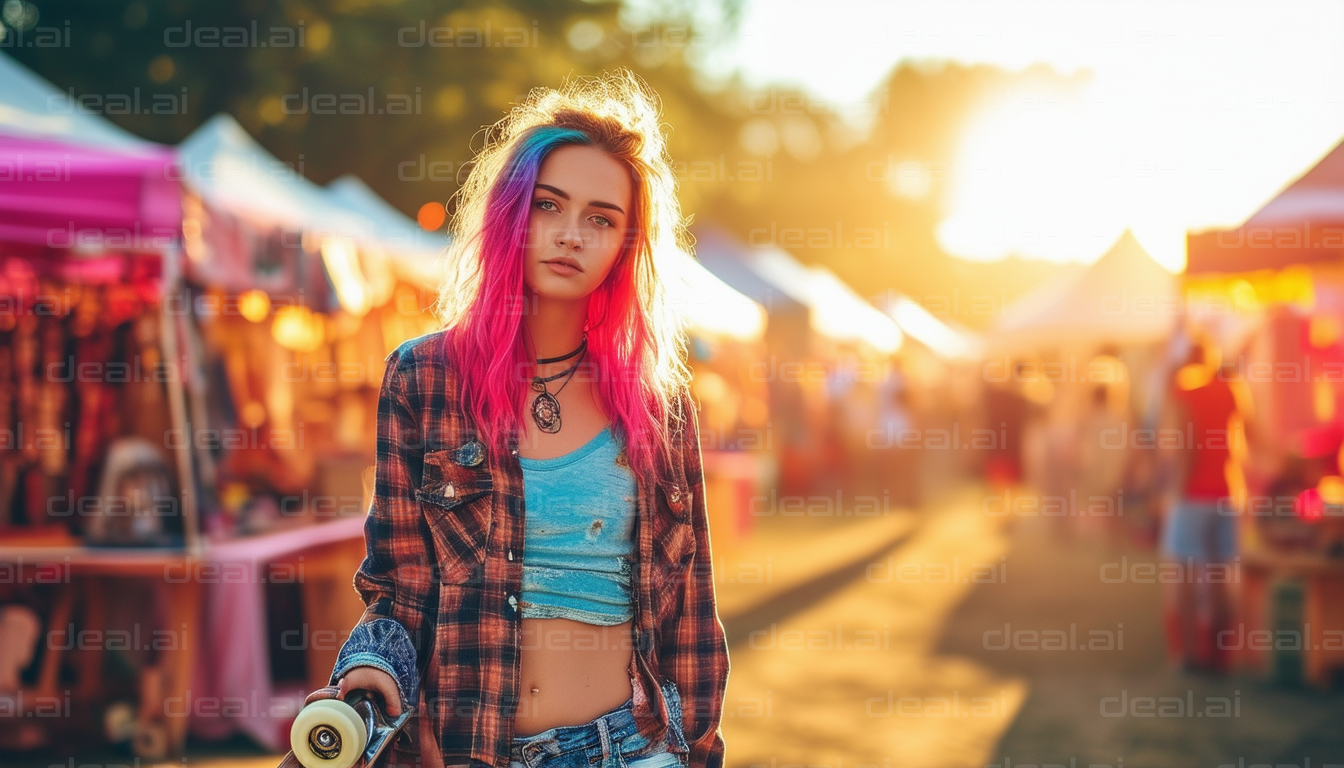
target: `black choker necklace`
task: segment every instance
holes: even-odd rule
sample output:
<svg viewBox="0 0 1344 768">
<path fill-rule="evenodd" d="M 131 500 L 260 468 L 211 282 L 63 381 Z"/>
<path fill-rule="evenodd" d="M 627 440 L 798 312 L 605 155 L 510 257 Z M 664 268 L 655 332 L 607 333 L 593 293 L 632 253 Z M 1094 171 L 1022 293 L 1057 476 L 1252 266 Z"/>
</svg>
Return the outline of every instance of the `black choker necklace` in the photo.
<svg viewBox="0 0 1344 768">
<path fill-rule="evenodd" d="M 543 378 L 539 376 L 533 377 L 531 384 L 533 390 L 540 393 L 533 401 L 531 409 L 532 417 L 538 428 L 544 432 L 551 434 L 557 433 L 561 428 L 560 405 L 556 397 L 564 388 L 581 363 L 586 352 L 587 338 L 585 334 L 581 344 L 573 351 L 565 355 L 549 358 L 540 358 L 536 360 L 537 365 L 559 362 L 580 355 L 574 365 L 565 370 L 551 376 Z M 553 394 L 547 390 L 547 383 L 566 376 L 564 384 Z"/>
</svg>

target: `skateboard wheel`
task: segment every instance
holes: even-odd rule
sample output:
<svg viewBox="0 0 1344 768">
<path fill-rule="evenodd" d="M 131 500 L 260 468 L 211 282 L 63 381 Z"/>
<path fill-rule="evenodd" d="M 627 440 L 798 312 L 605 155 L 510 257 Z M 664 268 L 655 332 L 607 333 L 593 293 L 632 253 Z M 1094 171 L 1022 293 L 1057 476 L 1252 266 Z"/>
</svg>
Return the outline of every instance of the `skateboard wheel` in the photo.
<svg viewBox="0 0 1344 768">
<path fill-rule="evenodd" d="M 133 739 L 132 750 L 137 757 L 144 760 L 156 762 L 166 759 L 168 748 L 168 739 L 166 727 L 161 722 L 150 722 L 136 727 Z"/>
<path fill-rule="evenodd" d="M 291 728 L 290 741 L 294 756 L 307 768 L 351 768 L 362 755 L 367 742 L 368 734 L 364 721 L 350 705 L 338 699 L 327 699 L 314 702 L 300 710 Z"/>
<path fill-rule="evenodd" d="M 118 701 L 108 706 L 104 711 L 104 732 L 109 742 L 118 743 L 129 741 L 133 738 L 135 730 L 136 711 L 134 705 L 126 701 Z"/>
</svg>

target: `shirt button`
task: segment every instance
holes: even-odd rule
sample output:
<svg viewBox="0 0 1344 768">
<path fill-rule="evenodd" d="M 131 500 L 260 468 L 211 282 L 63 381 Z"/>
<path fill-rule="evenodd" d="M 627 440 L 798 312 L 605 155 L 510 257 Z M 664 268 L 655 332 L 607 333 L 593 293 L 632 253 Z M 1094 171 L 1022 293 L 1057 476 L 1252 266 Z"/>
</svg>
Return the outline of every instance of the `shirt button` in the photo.
<svg viewBox="0 0 1344 768">
<path fill-rule="evenodd" d="M 513 552 L 510 548 L 507 552 L 507 556 L 508 560 L 512 561 L 514 558 L 514 554 Z"/>
<path fill-rule="evenodd" d="M 517 611 L 517 601 L 516 596 L 512 594 L 508 596 L 508 601 L 511 606 Z"/>
</svg>

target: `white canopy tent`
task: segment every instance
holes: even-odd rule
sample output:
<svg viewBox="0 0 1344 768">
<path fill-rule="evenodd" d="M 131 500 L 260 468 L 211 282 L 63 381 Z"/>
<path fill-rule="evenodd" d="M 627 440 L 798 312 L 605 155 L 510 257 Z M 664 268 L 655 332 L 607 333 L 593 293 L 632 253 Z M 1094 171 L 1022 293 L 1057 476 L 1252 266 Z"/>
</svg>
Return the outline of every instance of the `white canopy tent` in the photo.
<svg viewBox="0 0 1344 768">
<path fill-rule="evenodd" d="M 376 229 L 371 218 L 344 206 L 335 205 L 325 189 L 305 179 L 300 172 L 267 152 L 228 114 L 221 113 L 211 118 L 179 145 L 178 151 L 186 183 L 208 203 L 221 209 L 246 214 L 249 219 L 274 226 L 298 229 L 319 236 L 343 236 L 362 240 L 370 238 Z"/>
<path fill-rule="evenodd" d="M 427 231 L 389 204 L 356 176 L 348 174 L 333 180 L 325 190 L 334 201 L 371 222 L 373 229 L 368 239 L 380 245 L 410 281 L 429 287 L 437 287 L 443 279 L 443 256 L 450 239 L 443 233 Z"/>
<path fill-rule="evenodd" d="M 434 290 L 441 282 L 439 254 L 448 241 L 442 236 L 424 232 L 353 176 L 342 177 L 326 189 L 311 182 L 297 170 L 268 153 L 230 116 L 222 113 L 210 119 L 177 148 L 186 184 L 214 209 L 240 215 L 259 225 L 301 231 L 319 245 L 343 304 L 361 314 L 367 293 L 358 286 L 355 249 L 386 258 L 402 278 Z"/>
<path fill-rule="evenodd" d="M 988 339 L 990 347 L 1000 352 L 1050 345 L 1074 345 L 1107 343 L 1144 343 L 1160 340 L 1170 335 L 1181 315 L 1182 301 L 1178 278 L 1153 260 L 1127 229 L 1107 253 L 1085 270 L 1047 283 L 1008 306 Z"/>
<path fill-rule="evenodd" d="M 677 248 L 667 248 L 655 253 L 655 269 L 662 278 L 666 291 L 667 307 L 695 332 L 714 337 L 728 337 L 745 341 L 757 340 L 763 336 L 767 319 L 765 309 L 757 302 L 729 285 L 712 273 L 699 261 Z"/>
<path fill-rule="evenodd" d="M 980 357 L 983 353 L 983 345 L 978 336 L 967 330 L 955 327 L 941 320 L 908 296 L 892 295 L 881 302 L 879 308 L 892 318 L 906 335 L 922 344 L 936 355 L 946 360 L 959 359 L 968 360 Z"/>
<path fill-rule="evenodd" d="M 346 174 L 328 184 L 325 191 L 337 202 L 370 221 L 374 228 L 373 235 L 379 242 L 388 247 L 405 253 L 438 257 L 450 241 L 444 233 L 426 231 L 414 221 L 404 215 L 376 193 L 354 174 Z"/>
<path fill-rule="evenodd" d="M 785 251 L 775 246 L 748 249 L 746 256 L 755 271 L 790 297 L 808 306 L 811 311 L 811 325 L 818 332 L 831 339 L 862 342 L 881 354 L 891 354 L 898 351 L 903 341 L 903 334 L 893 319 L 877 309 L 825 267 L 803 265 Z"/>
<path fill-rule="evenodd" d="M 82 105 L 80 99 L 74 98 L 5 54 L 0 52 L 0 81 L 4 84 L 0 91 L 0 133 L 36 139 L 49 139 L 104 148 L 130 150 L 163 146 L 139 137 L 117 126 L 102 116 Z"/>
<path fill-rule="evenodd" d="M 693 229 L 696 240 L 695 247 L 697 259 L 705 268 L 730 286 L 767 308 L 767 313 L 773 318 L 792 313 L 808 313 L 809 309 L 804 301 L 800 301 L 760 275 L 751 264 L 750 249 L 728 233 L 714 226 L 699 225 Z"/>
</svg>

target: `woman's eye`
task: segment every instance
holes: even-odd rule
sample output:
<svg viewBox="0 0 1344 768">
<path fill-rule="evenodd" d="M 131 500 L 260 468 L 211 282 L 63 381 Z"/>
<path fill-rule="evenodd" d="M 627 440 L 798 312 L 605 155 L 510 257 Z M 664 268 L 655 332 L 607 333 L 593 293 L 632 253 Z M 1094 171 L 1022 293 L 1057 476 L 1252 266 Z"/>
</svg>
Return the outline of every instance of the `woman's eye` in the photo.
<svg viewBox="0 0 1344 768">
<path fill-rule="evenodd" d="M 591 219 L 600 225 L 600 226 L 609 227 L 613 226 L 612 222 L 607 218 L 603 216 L 596 216 Z"/>
<path fill-rule="evenodd" d="M 535 205 L 539 208 L 543 210 L 555 210 L 555 205 L 554 201 L 547 199 L 538 200 Z"/>
</svg>

